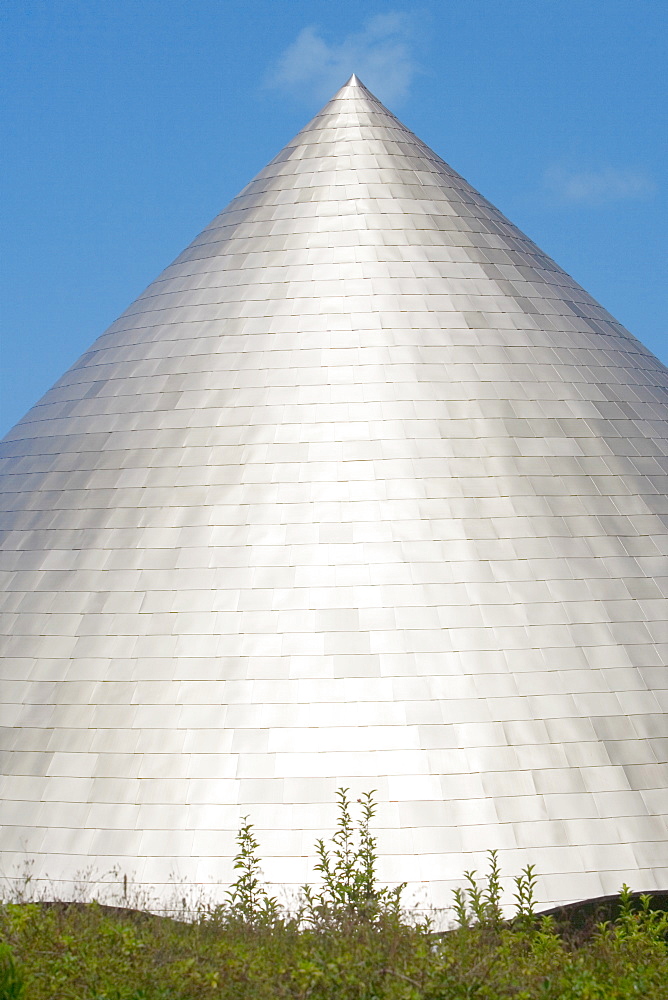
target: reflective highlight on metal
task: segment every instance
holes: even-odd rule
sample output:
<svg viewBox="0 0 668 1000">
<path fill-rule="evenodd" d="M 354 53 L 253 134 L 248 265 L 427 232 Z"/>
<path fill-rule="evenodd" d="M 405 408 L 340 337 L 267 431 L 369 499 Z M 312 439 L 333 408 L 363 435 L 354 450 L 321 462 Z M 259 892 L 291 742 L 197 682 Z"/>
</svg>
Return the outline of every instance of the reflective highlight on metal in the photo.
<svg viewBox="0 0 668 1000">
<path fill-rule="evenodd" d="M 483 867 L 487 848 L 498 848 L 505 873 L 536 863 L 543 898 L 552 903 L 615 892 L 625 879 L 636 890 L 668 886 L 667 767 L 666 369 L 577 284 L 393 116 L 354 77 L 31 409 L 3 442 L 3 848 L 6 871 L 24 856 L 35 859 L 34 875 L 67 882 L 91 864 L 102 873 L 115 865 L 141 882 L 166 886 L 172 871 L 190 881 L 227 886 L 241 816 L 250 815 L 271 883 L 297 885 L 311 877 L 314 840 L 334 829 L 336 787 L 376 791 L 382 878 L 428 886 L 427 899 L 442 906 L 466 869 Z"/>
</svg>

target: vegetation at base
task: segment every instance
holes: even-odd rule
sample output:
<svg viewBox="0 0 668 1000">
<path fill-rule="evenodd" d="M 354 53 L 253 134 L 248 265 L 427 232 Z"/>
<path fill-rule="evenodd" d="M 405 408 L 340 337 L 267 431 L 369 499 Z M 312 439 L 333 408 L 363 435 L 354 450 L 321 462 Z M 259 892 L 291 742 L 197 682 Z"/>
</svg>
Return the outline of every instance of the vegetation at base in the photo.
<svg viewBox="0 0 668 1000">
<path fill-rule="evenodd" d="M 495 852 L 491 851 L 485 877 L 469 871 L 453 899 L 453 930 L 436 934 L 430 921 L 415 922 L 401 907 L 402 886 L 391 889 L 378 884 L 376 842 L 370 830 L 375 807 L 371 793 L 360 799 L 361 819 L 355 823 L 346 790 L 339 790 L 339 820 L 330 844 L 316 843 L 320 886 L 304 888 L 298 907 L 288 912 L 263 886 L 258 844 L 247 818 L 238 834 L 237 878 L 221 906 L 200 906 L 177 920 L 144 911 L 89 902 L 43 902 L 16 895 L 0 907 L 0 1000 L 339 1000 L 632 1000 L 665 1000 L 668 996 L 668 913 L 653 908 L 649 896 L 635 897 L 624 885 L 612 919 L 574 928 L 568 921 L 535 913 L 536 875 L 530 865 L 514 881 L 514 915 L 509 918 L 502 908 L 502 877 Z"/>
</svg>

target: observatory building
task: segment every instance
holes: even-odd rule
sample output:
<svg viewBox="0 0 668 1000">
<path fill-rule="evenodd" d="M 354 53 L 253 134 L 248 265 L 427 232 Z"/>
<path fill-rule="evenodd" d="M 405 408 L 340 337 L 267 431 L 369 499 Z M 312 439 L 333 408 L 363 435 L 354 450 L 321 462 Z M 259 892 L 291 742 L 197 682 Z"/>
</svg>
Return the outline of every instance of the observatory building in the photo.
<svg viewBox="0 0 668 1000">
<path fill-rule="evenodd" d="M 486 850 L 494 847 L 508 876 L 534 863 L 542 901 L 553 904 L 615 892 L 624 880 L 639 891 L 668 887 L 667 556 L 668 372 L 653 355 L 353 77 L 320 112 L 109 328 L 2 442 L 2 849 L 4 874 L 30 858 L 35 879 L 51 879 L 64 892 L 82 870 L 119 871 L 166 894 L 171 874 L 221 893 L 229 885 L 241 817 L 253 822 L 268 883 L 292 887 L 311 879 L 315 840 L 334 830 L 337 787 L 375 791 L 380 874 L 389 884 L 405 880 L 441 907 L 466 869 L 485 867 Z"/>
</svg>

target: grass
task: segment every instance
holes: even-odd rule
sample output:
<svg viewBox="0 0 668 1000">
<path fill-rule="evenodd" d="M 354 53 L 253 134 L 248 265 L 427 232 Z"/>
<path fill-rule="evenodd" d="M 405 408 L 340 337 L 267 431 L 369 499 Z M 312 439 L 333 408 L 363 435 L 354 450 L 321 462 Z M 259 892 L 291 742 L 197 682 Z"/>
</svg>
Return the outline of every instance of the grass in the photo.
<svg viewBox="0 0 668 1000">
<path fill-rule="evenodd" d="M 339 822 L 329 845 L 317 842 L 319 886 L 305 888 L 296 911 L 288 912 L 268 895 L 261 878 L 259 852 L 251 824 L 245 819 L 238 836 L 237 879 L 220 907 L 196 906 L 186 919 L 172 919 L 145 911 L 90 902 L 33 902 L 16 894 L 0 905 L 0 1000 L 303 1000 L 591 1000 L 665 1000 L 668 996 L 668 915 L 645 896 L 635 897 L 625 886 L 606 920 L 590 912 L 585 922 L 536 914 L 533 900 L 536 877 L 530 866 L 515 881 L 515 913 L 509 920 L 502 910 L 501 876 L 495 852 L 490 852 L 489 870 L 483 879 L 467 872 L 453 902 L 453 930 L 436 935 L 428 921 L 416 922 L 401 909 L 401 886 L 389 890 L 376 880 L 376 845 L 370 827 L 375 805 L 370 794 L 361 801 L 361 819 L 355 823 L 345 789 L 339 792 Z"/>
</svg>

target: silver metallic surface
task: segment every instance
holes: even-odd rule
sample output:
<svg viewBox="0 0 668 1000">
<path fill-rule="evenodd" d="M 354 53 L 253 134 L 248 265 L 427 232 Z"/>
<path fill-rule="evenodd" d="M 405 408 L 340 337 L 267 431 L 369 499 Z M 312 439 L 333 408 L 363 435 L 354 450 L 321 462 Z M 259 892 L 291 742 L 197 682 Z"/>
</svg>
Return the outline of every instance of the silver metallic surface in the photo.
<svg viewBox="0 0 668 1000">
<path fill-rule="evenodd" d="M 3 441 L 2 847 L 5 873 L 23 857 L 35 859 L 34 876 L 68 882 L 89 865 L 166 887 L 172 872 L 189 881 L 228 885 L 241 816 L 254 822 L 268 881 L 289 886 L 311 878 L 315 839 L 334 830 L 336 788 L 376 789 L 381 875 L 428 886 L 428 900 L 442 906 L 466 869 L 483 867 L 486 849 L 497 848 L 506 874 L 535 862 L 543 899 L 552 903 L 614 892 L 625 880 L 635 889 L 668 888 L 666 671 L 668 375 L 661 363 L 353 78 L 74 365 Z"/>
</svg>

